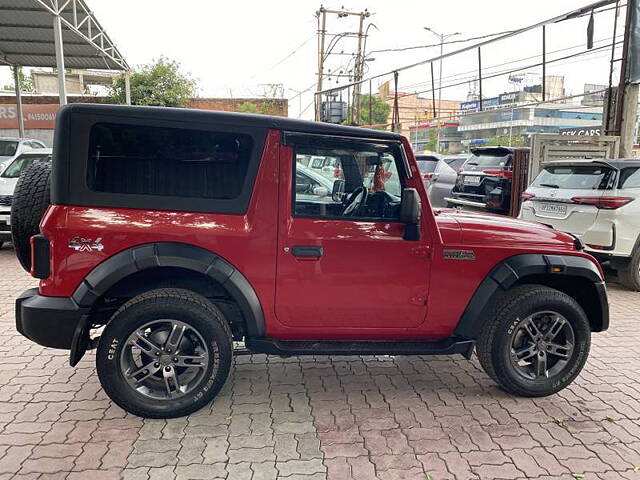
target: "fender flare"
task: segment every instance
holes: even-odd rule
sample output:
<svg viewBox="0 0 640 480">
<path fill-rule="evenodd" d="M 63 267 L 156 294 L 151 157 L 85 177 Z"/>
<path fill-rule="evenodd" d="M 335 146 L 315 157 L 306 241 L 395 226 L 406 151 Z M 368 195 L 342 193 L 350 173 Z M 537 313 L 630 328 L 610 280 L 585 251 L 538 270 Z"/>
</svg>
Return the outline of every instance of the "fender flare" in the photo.
<svg viewBox="0 0 640 480">
<path fill-rule="evenodd" d="M 609 309 L 607 300 L 605 283 L 596 265 L 587 258 L 578 256 L 568 255 L 522 254 L 507 258 L 496 265 L 480 284 L 469 302 L 456 327 L 454 333 L 457 337 L 478 339 L 486 318 L 491 312 L 496 298 L 509 289 L 521 279 L 528 276 L 541 274 L 553 276 L 561 275 L 585 278 L 594 283 L 598 296 L 599 309 L 598 314 L 600 327 L 596 331 L 603 331 L 607 329 L 609 324 Z"/>
<path fill-rule="evenodd" d="M 129 275 L 149 268 L 162 267 L 178 267 L 204 274 L 221 284 L 237 303 L 246 322 L 247 336 L 253 338 L 259 338 L 265 335 L 264 315 L 258 297 L 250 283 L 242 273 L 221 257 L 205 249 L 187 244 L 170 242 L 157 242 L 128 248 L 107 259 L 92 270 L 75 290 L 72 298 L 80 307 L 90 307 L 112 286 Z"/>
</svg>

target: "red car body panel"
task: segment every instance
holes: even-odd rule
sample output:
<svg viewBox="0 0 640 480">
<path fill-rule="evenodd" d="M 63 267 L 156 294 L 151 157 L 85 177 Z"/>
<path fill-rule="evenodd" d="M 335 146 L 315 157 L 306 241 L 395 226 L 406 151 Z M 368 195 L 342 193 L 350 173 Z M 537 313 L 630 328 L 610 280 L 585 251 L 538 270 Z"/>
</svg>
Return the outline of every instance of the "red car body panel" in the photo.
<svg viewBox="0 0 640 480">
<path fill-rule="evenodd" d="M 408 141 L 403 140 L 413 177 L 405 185 L 417 189 L 423 205 L 420 241 L 403 241 L 404 225 L 398 222 L 364 222 L 293 218 L 292 213 L 292 149 L 281 144 L 281 132 L 273 129 L 268 135 L 248 210 L 245 215 L 231 215 L 135 209 L 51 205 L 41 223 L 41 231 L 50 241 L 51 277 L 40 281 L 40 295 L 70 297 L 80 283 L 98 264 L 125 249 L 151 242 L 180 242 L 204 248 L 224 258 L 245 276 L 257 294 L 264 314 L 267 336 L 279 339 L 305 339 L 322 340 L 355 339 L 417 340 L 449 338 L 480 282 L 499 262 L 511 256 L 524 253 L 542 253 L 590 256 L 575 249 L 573 238 L 544 226 L 502 217 L 441 210 L 432 211 Z M 287 250 L 296 245 L 322 246 L 325 254 L 316 260 L 294 258 Z M 100 239 L 105 248 L 100 251 L 73 251 L 68 246 L 73 237 Z M 473 251 L 475 261 L 445 259 L 444 249 Z"/>
</svg>

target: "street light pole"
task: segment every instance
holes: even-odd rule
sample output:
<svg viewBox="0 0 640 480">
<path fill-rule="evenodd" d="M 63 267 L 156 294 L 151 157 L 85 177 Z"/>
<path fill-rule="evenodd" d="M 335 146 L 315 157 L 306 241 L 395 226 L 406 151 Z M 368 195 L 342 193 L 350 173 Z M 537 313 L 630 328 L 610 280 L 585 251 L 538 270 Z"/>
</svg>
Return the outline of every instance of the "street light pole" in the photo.
<svg viewBox="0 0 640 480">
<path fill-rule="evenodd" d="M 448 34 L 441 34 L 428 27 L 424 27 L 425 30 L 430 32 L 436 36 L 440 41 L 440 48 L 439 71 L 438 105 L 437 109 L 438 121 L 437 139 L 436 148 L 436 153 L 440 153 L 440 126 L 441 108 L 442 86 L 442 76 L 443 52 L 444 44 L 447 39 L 462 34 L 459 32 Z"/>
</svg>

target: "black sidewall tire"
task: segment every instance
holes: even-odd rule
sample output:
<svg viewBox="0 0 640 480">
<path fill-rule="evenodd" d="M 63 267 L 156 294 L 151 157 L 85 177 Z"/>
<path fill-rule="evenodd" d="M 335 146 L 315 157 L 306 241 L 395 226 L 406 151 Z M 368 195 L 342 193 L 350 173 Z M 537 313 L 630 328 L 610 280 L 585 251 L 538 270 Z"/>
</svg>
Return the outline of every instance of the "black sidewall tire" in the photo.
<svg viewBox="0 0 640 480">
<path fill-rule="evenodd" d="M 491 358 L 495 373 L 495 379 L 509 392 L 524 396 L 535 397 L 545 396 L 558 392 L 570 384 L 579 375 L 587 360 L 590 348 L 591 329 L 585 313 L 575 300 L 563 293 L 546 287 L 538 294 L 524 299 L 520 302 L 511 303 L 507 310 L 498 313 L 496 320 L 499 322 L 495 331 L 491 349 Z M 517 326 L 521 320 L 534 313 L 546 310 L 554 311 L 564 316 L 571 325 L 575 336 L 575 344 L 572 356 L 565 367 L 555 375 L 547 379 L 539 380 L 527 379 L 516 371 L 510 356 L 512 340 Z"/>
<path fill-rule="evenodd" d="M 624 268 L 618 271 L 618 277 L 623 286 L 634 291 L 640 291 L 640 246 L 636 246 L 633 254 Z"/>
<path fill-rule="evenodd" d="M 222 324 L 224 317 L 218 309 L 203 298 L 217 312 L 219 320 L 212 319 L 210 312 L 196 304 L 188 302 L 176 302 L 175 298 L 167 297 L 148 303 L 141 303 L 119 314 L 117 312 L 101 336 L 96 355 L 97 370 L 102 387 L 111 399 L 122 408 L 138 416 L 150 418 L 172 418 L 187 415 L 203 407 L 213 399 L 224 385 L 230 371 L 233 353 L 231 339 L 228 331 Z M 149 322 L 158 319 L 176 319 L 193 326 L 200 334 L 208 345 L 210 357 L 215 361 L 210 362 L 200 383 L 191 393 L 171 400 L 158 400 L 146 397 L 132 389 L 127 382 L 120 367 L 120 356 L 126 340 L 134 330 Z"/>
<path fill-rule="evenodd" d="M 23 268 L 28 272 L 31 268 L 31 247 L 30 240 L 32 236 L 40 233 L 39 224 L 50 203 L 50 187 L 51 163 L 46 161 L 35 161 L 21 173 L 14 191 L 11 212 L 11 234 L 15 253 Z"/>
</svg>

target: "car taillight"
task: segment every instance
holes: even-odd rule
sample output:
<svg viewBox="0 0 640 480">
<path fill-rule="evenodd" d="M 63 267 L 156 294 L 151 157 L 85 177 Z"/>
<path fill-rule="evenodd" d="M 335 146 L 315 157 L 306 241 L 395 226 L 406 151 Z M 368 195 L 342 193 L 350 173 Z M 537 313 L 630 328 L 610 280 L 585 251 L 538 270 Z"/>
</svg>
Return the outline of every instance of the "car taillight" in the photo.
<svg viewBox="0 0 640 480">
<path fill-rule="evenodd" d="M 581 197 L 578 196 L 571 199 L 574 203 L 586 205 L 592 205 L 598 208 L 603 209 L 616 209 L 621 207 L 631 202 L 635 198 L 631 197 L 615 197 L 611 196 L 595 197 L 587 197 L 589 196 Z"/>
<path fill-rule="evenodd" d="M 521 199 L 522 201 L 526 201 L 531 199 L 535 197 L 535 194 L 527 192 L 523 192 L 521 195 Z"/>
<path fill-rule="evenodd" d="M 439 174 L 436 172 L 431 172 L 429 173 L 424 173 L 423 175 L 423 179 L 426 180 L 434 181 L 438 178 Z"/>
<path fill-rule="evenodd" d="M 342 172 L 340 168 L 335 168 L 334 171 L 334 178 L 340 178 L 342 173 Z"/>
<path fill-rule="evenodd" d="M 513 172 L 509 170 L 484 170 L 483 173 L 487 175 L 492 175 L 501 177 L 507 179 L 511 179 L 513 176 Z"/>
</svg>

